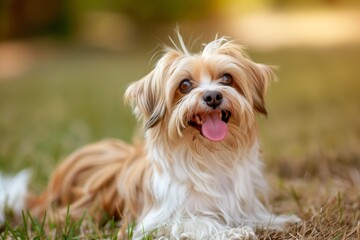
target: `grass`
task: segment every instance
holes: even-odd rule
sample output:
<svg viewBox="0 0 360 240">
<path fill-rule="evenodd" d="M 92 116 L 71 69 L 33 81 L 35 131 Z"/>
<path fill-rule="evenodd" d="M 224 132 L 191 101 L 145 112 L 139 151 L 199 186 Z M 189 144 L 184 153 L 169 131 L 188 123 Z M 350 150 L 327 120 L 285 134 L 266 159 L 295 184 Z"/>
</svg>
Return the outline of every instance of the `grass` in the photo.
<svg viewBox="0 0 360 240">
<path fill-rule="evenodd" d="M 360 46 L 344 46 L 332 49 L 286 49 L 267 53 L 253 52 L 249 54 L 257 61 L 280 66 L 278 73 L 279 82 L 272 84 L 267 96 L 268 118 L 259 117 L 260 131 L 268 177 L 272 190 L 270 204 L 275 213 L 295 213 L 305 221 L 301 226 L 293 226 L 282 232 L 258 230 L 259 239 L 360 239 L 360 233 L 360 106 L 358 64 L 360 60 Z M 105 138 L 120 138 L 130 141 L 135 122 L 129 109 L 122 105 L 122 94 L 128 82 L 141 78 L 150 69 L 149 60 L 152 54 L 144 54 L 145 49 L 133 54 L 107 52 L 64 46 L 43 57 L 38 57 L 31 71 L 24 75 L 15 79 L 0 79 L 0 170 L 10 173 L 14 173 L 24 168 L 30 168 L 33 173 L 31 185 L 32 191 L 38 192 L 43 189 L 52 170 L 61 159 L 75 149 L 88 143 Z M 102 227 L 95 223 L 87 215 L 80 221 L 74 222 L 69 218 L 64 227 L 58 224 L 32 218 L 28 213 L 24 213 L 21 222 L 9 222 L 0 231 L 1 239 L 17 238 L 29 239 L 59 238 L 63 239 L 82 238 L 116 238 L 117 230 L 121 224 L 110 219 Z M 130 236 L 134 225 L 129 225 Z"/>
<path fill-rule="evenodd" d="M 100 227 L 95 223 L 92 220 L 89 216 L 84 215 L 81 219 L 76 221 L 72 220 L 70 211 L 68 209 L 65 222 L 61 224 L 60 223 L 48 222 L 45 215 L 41 222 L 33 218 L 29 212 L 26 213 L 22 212 L 22 222 L 17 222 L 17 225 L 6 222 L 1 234 L 1 239 L 75 239 L 79 238 L 94 239 L 117 239 L 117 237 L 119 226 L 113 220 L 109 220 L 105 225 Z"/>
</svg>

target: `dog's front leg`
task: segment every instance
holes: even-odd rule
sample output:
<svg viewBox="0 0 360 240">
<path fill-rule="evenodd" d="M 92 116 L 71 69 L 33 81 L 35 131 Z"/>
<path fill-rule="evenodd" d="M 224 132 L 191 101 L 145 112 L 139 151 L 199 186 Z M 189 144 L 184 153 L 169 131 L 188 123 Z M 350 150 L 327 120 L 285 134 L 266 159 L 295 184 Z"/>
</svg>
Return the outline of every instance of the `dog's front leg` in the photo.
<svg viewBox="0 0 360 240">
<path fill-rule="evenodd" d="M 223 240 L 252 240 L 256 239 L 254 230 L 250 227 L 244 226 L 236 228 L 232 228 L 222 223 L 220 223 L 218 219 L 207 217 L 194 216 L 194 215 L 188 216 L 172 214 L 171 217 L 161 222 L 157 221 L 157 224 L 147 220 L 154 220 L 160 218 L 152 218 L 156 215 L 146 217 L 142 223 L 137 223 L 139 224 L 134 234 L 135 238 L 133 239 L 141 239 L 149 234 L 156 239 L 169 240 L 196 240 L 200 239 Z"/>
</svg>

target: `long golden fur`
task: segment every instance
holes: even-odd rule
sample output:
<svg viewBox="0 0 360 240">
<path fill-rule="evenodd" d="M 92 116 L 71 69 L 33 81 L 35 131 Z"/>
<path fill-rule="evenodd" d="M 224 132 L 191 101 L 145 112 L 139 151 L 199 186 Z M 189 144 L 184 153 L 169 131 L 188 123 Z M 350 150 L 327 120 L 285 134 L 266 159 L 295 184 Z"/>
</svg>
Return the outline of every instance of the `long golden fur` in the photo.
<svg viewBox="0 0 360 240">
<path fill-rule="evenodd" d="M 86 211 L 93 217 L 95 221 L 100 222 L 105 214 L 116 219 L 120 219 L 120 215 L 127 216 L 137 216 L 142 208 L 145 196 L 149 194 L 144 192 L 142 187 L 144 180 L 145 170 L 148 164 L 145 159 L 144 146 L 139 146 L 129 145 L 122 141 L 113 139 L 115 140 L 106 140 L 83 147 L 66 158 L 57 168 L 54 172 L 49 182 L 46 190 L 40 196 L 28 195 L 27 208 L 36 216 L 41 218 L 46 211 L 50 219 L 58 221 L 64 221 L 67 213 L 68 206 L 71 206 L 71 217 L 76 218 L 81 218 Z"/>
<path fill-rule="evenodd" d="M 46 211 L 54 219 L 63 220 L 69 205 L 72 217 L 80 218 L 86 211 L 98 221 L 106 214 L 117 219 L 125 216 L 137 220 L 140 226 L 135 230 L 135 238 L 140 240 L 142 232 L 148 233 L 157 228 L 154 238 L 181 239 L 246 239 L 255 238 L 254 228 L 259 227 L 281 228 L 288 222 L 299 221 L 295 216 L 276 216 L 270 213 L 258 199 L 258 195 L 263 195 L 266 199 L 267 186 L 262 174 L 262 167 L 255 118 L 256 113 L 267 114 L 264 101 L 264 97 L 267 87 L 273 76 L 271 69 L 267 66 L 255 63 L 247 56 L 239 45 L 225 38 L 217 38 L 204 46 L 200 53 L 194 54 L 188 52 L 179 34 L 179 47 L 165 49 L 164 53 L 152 71 L 142 79 L 130 85 L 125 94 L 125 101 L 131 105 L 138 120 L 144 126 L 145 140 L 133 146 L 118 140 L 108 140 L 87 146 L 75 152 L 62 162 L 53 174 L 45 192 L 39 196 L 28 196 L 27 207 L 34 215 L 41 216 Z M 213 94 L 210 100 L 205 98 L 205 94 Z"/>
</svg>

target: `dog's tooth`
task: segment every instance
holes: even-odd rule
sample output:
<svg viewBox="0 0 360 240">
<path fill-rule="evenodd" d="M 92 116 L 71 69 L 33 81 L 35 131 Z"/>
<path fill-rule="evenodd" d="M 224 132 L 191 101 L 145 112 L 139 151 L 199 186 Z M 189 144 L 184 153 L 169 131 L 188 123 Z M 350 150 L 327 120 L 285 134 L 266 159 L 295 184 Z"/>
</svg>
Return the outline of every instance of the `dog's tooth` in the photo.
<svg viewBox="0 0 360 240">
<path fill-rule="evenodd" d="M 195 117 L 197 124 L 201 124 L 201 121 L 199 115 L 196 115 Z"/>
</svg>

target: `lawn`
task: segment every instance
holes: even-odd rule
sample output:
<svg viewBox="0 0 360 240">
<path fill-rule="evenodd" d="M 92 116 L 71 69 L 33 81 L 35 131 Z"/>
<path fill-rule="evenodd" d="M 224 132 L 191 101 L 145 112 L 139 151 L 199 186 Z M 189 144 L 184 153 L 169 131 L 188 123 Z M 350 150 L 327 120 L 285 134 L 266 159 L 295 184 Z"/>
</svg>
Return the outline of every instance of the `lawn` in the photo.
<svg viewBox="0 0 360 240">
<path fill-rule="evenodd" d="M 260 133 L 267 173 L 272 189 L 270 204 L 275 212 L 294 213 L 304 219 L 303 226 L 294 226 L 283 233 L 259 230 L 260 239 L 360 239 L 360 79 L 358 74 L 360 59 L 360 46 L 343 46 L 330 49 L 286 49 L 269 52 L 249 52 L 253 59 L 257 61 L 279 66 L 277 73 L 279 81 L 271 85 L 267 97 L 268 118 L 259 117 Z M 58 162 L 72 151 L 83 145 L 105 138 L 120 138 L 130 142 L 135 122 L 128 107 L 123 106 L 122 95 L 128 83 L 140 78 L 150 70 L 151 49 L 141 49 L 131 53 L 118 53 L 72 46 L 59 46 L 43 56 L 36 57 L 32 68 L 25 75 L 10 79 L 0 79 L 0 168 L 2 172 L 14 173 L 26 168 L 32 169 L 31 190 L 39 193 L 45 186 L 47 179 Z M 55 236 L 84 236 L 96 238 L 108 231 L 114 232 L 116 223 L 110 222 L 104 228 L 85 220 L 79 228 L 75 223 L 70 224 L 67 232 L 58 231 Z M 34 223 L 32 235 L 46 236 L 40 230 L 42 225 Z M 12 236 L 10 231 L 16 231 L 15 225 L 2 228 L 2 235 Z M 24 232 L 24 228 L 20 226 L 17 231 Z M 56 225 L 49 228 L 56 229 Z"/>
</svg>

